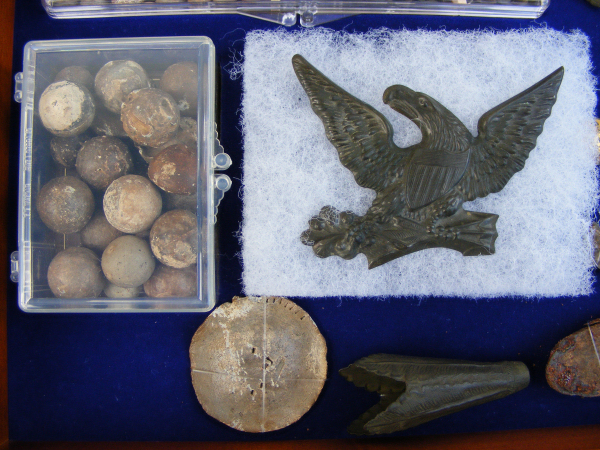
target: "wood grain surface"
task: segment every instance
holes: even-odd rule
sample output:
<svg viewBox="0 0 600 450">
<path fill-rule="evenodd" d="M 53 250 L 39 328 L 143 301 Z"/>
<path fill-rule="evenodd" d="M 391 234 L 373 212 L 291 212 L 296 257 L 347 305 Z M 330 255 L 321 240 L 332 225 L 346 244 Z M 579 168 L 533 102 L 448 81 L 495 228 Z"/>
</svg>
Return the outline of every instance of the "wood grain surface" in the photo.
<svg viewBox="0 0 600 450">
<path fill-rule="evenodd" d="M 14 10 L 14 0 L 0 0 L 0 135 L 0 211 L 6 211 L 8 198 L 8 170 L 10 111 L 12 97 L 12 61 Z M 7 226 L 9 218 L 6 214 L 0 214 L 0 275 L 0 327 L 0 442 L 6 442 L 8 438 L 8 409 L 7 368 L 7 327 L 6 323 L 7 287 L 9 270 L 8 265 L 9 258 L 7 240 Z"/>
</svg>

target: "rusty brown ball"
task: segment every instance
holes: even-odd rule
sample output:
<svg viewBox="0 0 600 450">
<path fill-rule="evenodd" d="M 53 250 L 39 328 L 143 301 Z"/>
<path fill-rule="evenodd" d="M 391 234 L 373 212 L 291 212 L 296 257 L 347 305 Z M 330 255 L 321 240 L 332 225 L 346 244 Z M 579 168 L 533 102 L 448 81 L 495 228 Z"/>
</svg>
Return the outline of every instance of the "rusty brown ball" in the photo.
<svg viewBox="0 0 600 450">
<path fill-rule="evenodd" d="M 102 273 L 99 257 L 94 252 L 86 248 L 80 247 L 73 247 L 62 251 L 55 256 L 51 262 L 48 269 L 48 283 L 51 290 L 56 297 L 63 298 L 94 298 L 99 296 L 104 288 L 106 281 Z"/>
<path fill-rule="evenodd" d="M 187 146 L 183 144 L 175 144 L 163 150 L 153 159 L 148 168 L 148 176 L 155 184 L 168 193 L 188 195 L 196 193 L 197 181 L 197 151 L 193 148 Z"/>
<path fill-rule="evenodd" d="M 101 267 L 106 277 L 111 283 L 124 288 L 131 288 L 142 285 L 150 278 L 155 268 L 155 262 L 148 244 L 143 240 L 135 236 L 128 235 L 117 238 L 107 246 L 102 255 Z"/>
<path fill-rule="evenodd" d="M 198 230 L 196 217 L 191 211 L 180 209 L 179 210 L 169 211 L 158 218 L 152 227 L 150 234 L 150 243 L 152 251 L 156 258 L 162 263 L 168 266 L 176 268 L 184 268 L 196 263 L 198 247 Z"/>
<path fill-rule="evenodd" d="M 107 189 L 104 195 L 103 203 L 105 216 L 112 226 L 121 231 L 134 234 L 149 229 L 160 215 L 162 208 L 162 198 L 155 186 L 146 178 L 136 175 L 126 175 L 114 181 Z"/>
<path fill-rule="evenodd" d="M 100 136 L 89 140 L 84 143 L 77 157 L 76 166 L 77 171 L 82 178 L 90 185 L 95 188 L 101 190 L 106 188 L 116 179 L 127 174 L 131 169 L 133 164 L 131 155 L 127 147 L 122 141 L 115 137 L 107 136 Z"/>
<path fill-rule="evenodd" d="M 129 94 L 121 109 L 121 120 L 125 131 L 132 140 L 141 145 L 157 147 L 165 143 L 175 136 L 179 126 L 180 115 L 175 101 L 172 96 L 158 89 L 149 88 L 134 91 Z"/>
<path fill-rule="evenodd" d="M 57 233 L 67 234 L 77 232 L 84 228 L 90 219 L 94 211 L 95 204 L 93 195 L 89 187 L 82 181 L 77 178 L 70 176 L 66 176 L 53 179 L 41 188 L 37 198 L 36 204 L 39 215 L 44 224 Z"/>
<path fill-rule="evenodd" d="M 64 167 L 69 168 L 73 167 L 76 162 L 77 156 L 83 144 L 89 137 L 87 134 L 68 137 L 53 136 L 50 143 L 51 153 L 54 161 Z"/>
<path fill-rule="evenodd" d="M 69 81 L 76 83 L 85 87 L 90 91 L 92 91 L 94 86 L 94 78 L 91 74 L 86 68 L 79 66 L 70 66 L 64 68 L 57 74 L 55 78 L 55 82 L 64 80 Z"/>
<path fill-rule="evenodd" d="M 169 297 L 188 297 L 195 296 L 197 292 L 197 272 L 196 264 L 182 269 L 174 268 L 160 264 L 158 264 L 151 278 L 143 285 L 145 293 L 150 297 L 164 298 Z"/>
<path fill-rule="evenodd" d="M 196 62 L 181 62 L 169 66 L 165 71 L 160 81 L 160 88 L 171 95 L 177 103 L 181 115 L 193 116 L 197 116 L 198 98 L 198 67 Z"/>
<path fill-rule="evenodd" d="M 80 234 L 82 244 L 86 247 L 101 252 L 115 239 L 123 235 L 123 233 L 110 225 L 102 211 L 98 211 L 83 229 Z"/>
<path fill-rule="evenodd" d="M 148 76 L 145 71 L 140 65 L 133 61 L 127 60 L 115 60 L 107 63 L 97 72 L 95 79 L 95 92 L 107 109 L 115 113 L 120 113 L 122 105 L 126 98 L 132 91 L 150 87 L 150 82 Z"/>
</svg>

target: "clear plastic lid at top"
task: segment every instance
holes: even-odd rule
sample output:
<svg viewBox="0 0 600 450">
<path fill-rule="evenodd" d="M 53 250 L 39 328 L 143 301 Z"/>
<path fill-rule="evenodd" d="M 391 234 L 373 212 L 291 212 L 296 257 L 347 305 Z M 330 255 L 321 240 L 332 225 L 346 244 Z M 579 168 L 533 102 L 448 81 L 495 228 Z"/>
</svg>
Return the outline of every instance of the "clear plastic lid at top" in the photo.
<svg viewBox="0 0 600 450">
<path fill-rule="evenodd" d="M 82 18 L 116 16 L 198 14 L 241 14 L 266 20 L 288 26 L 295 25 L 299 17 L 301 25 L 310 27 L 355 14 L 406 14 L 429 15 L 474 16 L 508 18 L 538 18 L 547 9 L 550 0 L 343 0 L 339 1 L 327 0 L 306 1 L 296 0 L 263 1 L 257 0 L 220 0 L 216 1 L 200 0 L 41 0 L 44 6 L 50 16 L 57 18 Z"/>
</svg>

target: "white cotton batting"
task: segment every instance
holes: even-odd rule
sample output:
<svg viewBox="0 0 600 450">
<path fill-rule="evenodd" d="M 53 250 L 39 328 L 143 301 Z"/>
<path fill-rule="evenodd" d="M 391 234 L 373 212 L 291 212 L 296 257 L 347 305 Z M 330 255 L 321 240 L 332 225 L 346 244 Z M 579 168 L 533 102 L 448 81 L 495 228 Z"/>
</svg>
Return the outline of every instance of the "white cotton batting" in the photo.
<svg viewBox="0 0 600 450">
<path fill-rule="evenodd" d="M 382 30 L 360 35 L 315 29 L 301 32 L 277 31 L 248 33 L 243 61 L 243 222 L 241 230 L 244 290 L 247 295 L 324 296 L 461 296 L 474 298 L 508 296 L 542 297 L 575 296 L 592 292 L 592 259 L 588 231 L 598 200 L 594 114 L 596 101 L 595 82 L 590 72 L 589 39 L 581 32 L 564 33 L 545 28 L 505 32 L 481 31 L 469 32 Z M 468 210 L 499 214 L 495 255 L 466 258 L 456 251 L 439 248 L 416 252 L 368 271 L 364 254 L 348 261 L 338 257 L 318 258 L 311 247 L 301 244 L 300 234 L 308 228 L 308 221 L 326 205 L 364 215 L 376 194 L 357 185 L 351 172 L 343 167 L 292 68 L 291 57 L 298 52 L 335 83 L 383 113 L 394 127 L 396 144 L 404 148 L 420 141 L 420 131 L 409 120 L 382 103 L 382 94 L 387 87 L 398 83 L 431 96 L 450 110 L 476 135 L 479 117 L 493 107 L 528 88 L 562 65 L 566 71 L 551 115 L 522 171 L 514 175 L 502 191 L 463 205 Z"/>
</svg>

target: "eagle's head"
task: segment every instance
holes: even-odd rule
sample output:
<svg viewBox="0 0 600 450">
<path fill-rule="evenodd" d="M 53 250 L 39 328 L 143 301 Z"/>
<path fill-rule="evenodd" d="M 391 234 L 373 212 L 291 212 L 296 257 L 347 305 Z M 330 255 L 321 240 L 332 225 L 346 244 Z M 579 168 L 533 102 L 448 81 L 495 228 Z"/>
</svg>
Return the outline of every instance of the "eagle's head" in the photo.
<svg viewBox="0 0 600 450">
<path fill-rule="evenodd" d="M 436 100 L 425 94 L 416 92 L 405 86 L 395 85 L 387 88 L 383 95 L 383 101 L 393 109 L 405 116 L 418 126 L 423 136 L 423 142 L 432 143 L 441 139 L 445 141 L 446 151 L 452 152 L 462 151 L 472 137 L 470 133 L 458 118 Z"/>
<path fill-rule="evenodd" d="M 438 102 L 427 95 L 416 92 L 405 86 L 399 85 L 394 85 L 386 89 L 383 95 L 383 101 L 392 108 L 405 116 L 418 126 L 423 134 L 430 134 L 432 130 L 430 126 L 440 120 L 440 112 L 438 108 L 441 106 Z"/>
</svg>

